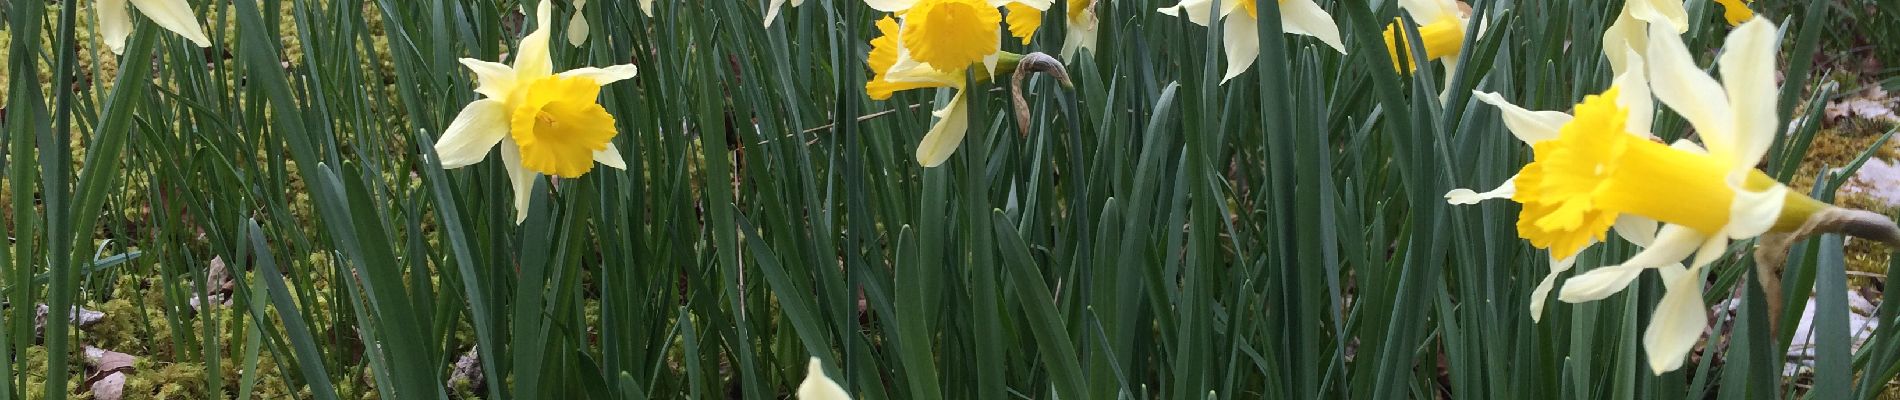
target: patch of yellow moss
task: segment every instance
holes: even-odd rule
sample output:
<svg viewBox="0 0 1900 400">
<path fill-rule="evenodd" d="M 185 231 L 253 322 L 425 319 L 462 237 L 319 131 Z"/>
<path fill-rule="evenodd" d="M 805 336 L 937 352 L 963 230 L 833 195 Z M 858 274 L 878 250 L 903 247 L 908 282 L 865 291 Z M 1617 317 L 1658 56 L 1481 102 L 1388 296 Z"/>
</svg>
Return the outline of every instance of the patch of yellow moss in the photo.
<svg viewBox="0 0 1900 400">
<path fill-rule="evenodd" d="M 1811 192 L 1821 168 L 1839 168 L 1847 165 L 1869 148 L 1886 132 L 1894 127 L 1894 123 L 1877 121 L 1848 119 L 1817 133 L 1789 187 L 1803 193 Z M 1848 270 L 1881 276 L 1886 274 L 1892 251 L 1883 245 L 1863 240 L 1850 240 L 1845 252 Z M 1892 217 L 1900 217 L 1900 206 L 1893 205 L 1867 194 L 1843 189 L 1836 194 L 1835 205 L 1868 210 Z M 1892 162 L 1900 159 L 1900 146 L 1891 141 L 1874 153 L 1874 157 Z M 1867 278 L 1850 276 L 1850 285 L 1856 286 L 1869 283 Z"/>
</svg>

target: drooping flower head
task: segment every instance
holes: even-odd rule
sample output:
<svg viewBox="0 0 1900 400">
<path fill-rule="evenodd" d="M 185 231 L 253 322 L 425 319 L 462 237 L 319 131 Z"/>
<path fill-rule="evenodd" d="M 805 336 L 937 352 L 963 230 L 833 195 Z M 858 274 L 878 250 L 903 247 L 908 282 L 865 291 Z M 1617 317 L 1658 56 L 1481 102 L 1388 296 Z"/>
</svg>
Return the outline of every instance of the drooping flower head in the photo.
<svg viewBox="0 0 1900 400">
<path fill-rule="evenodd" d="M 541 174 L 572 178 L 590 172 L 595 162 L 623 170 L 626 165 L 610 140 L 618 134 L 614 119 L 597 101 L 601 86 L 635 76 L 636 68 L 631 65 L 619 65 L 606 68 L 579 68 L 555 74 L 549 52 L 551 8 L 545 0 L 538 5 L 536 30 L 523 38 L 515 53 L 513 66 L 468 58 L 459 60 L 476 74 L 479 83 L 476 91 L 484 97 L 467 105 L 452 121 L 434 147 L 444 168 L 457 168 L 481 161 L 491 149 L 498 145 L 513 188 L 518 223 L 524 220 L 533 180 Z"/>
<path fill-rule="evenodd" d="M 193 11 L 184 0 L 129 0 L 131 5 L 159 26 L 183 36 L 200 47 L 210 47 L 211 43 L 197 20 Z M 94 7 L 98 21 L 98 30 L 109 50 L 116 54 L 123 54 L 125 43 L 133 27 L 130 15 L 127 11 L 127 0 L 98 0 Z"/>
<path fill-rule="evenodd" d="M 1223 20 L 1223 45 L 1228 67 L 1222 79 L 1223 83 L 1248 70 L 1259 54 L 1258 11 L 1255 0 L 1182 0 L 1178 5 L 1159 9 L 1161 13 L 1172 16 L 1188 18 L 1191 23 L 1209 27 L 1210 8 L 1214 6 L 1214 1 L 1221 1 L 1219 15 Z M 1311 0 L 1278 0 L 1283 30 L 1287 33 L 1298 34 L 1314 37 L 1341 53 L 1347 53 L 1340 39 L 1337 26 L 1326 12 Z"/>
</svg>

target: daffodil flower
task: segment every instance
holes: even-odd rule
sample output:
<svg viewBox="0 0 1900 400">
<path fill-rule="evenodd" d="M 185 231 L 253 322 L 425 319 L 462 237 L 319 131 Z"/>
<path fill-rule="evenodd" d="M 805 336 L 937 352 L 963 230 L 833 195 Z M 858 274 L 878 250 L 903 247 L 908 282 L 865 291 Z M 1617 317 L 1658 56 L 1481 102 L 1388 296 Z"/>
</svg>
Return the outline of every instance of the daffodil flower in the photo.
<svg viewBox="0 0 1900 400">
<path fill-rule="evenodd" d="M 1440 60 L 1447 71 L 1455 70 L 1458 57 L 1461 51 L 1469 16 L 1455 0 L 1400 0 L 1400 7 L 1409 13 L 1418 24 L 1417 29 L 1427 60 Z M 1393 58 L 1395 70 L 1412 71 L 1417 69 L 1415 58 L 1408 55 L 1402 57 L 1399 51 L 1401 46 L 1407 46 L 1405 34 L 1397 29 L 1402 20 L 1395 20 L 1384 32 L 1389 55 Z"/>
<path fill-rule="evenodd" d="M 954 88 L 959 90 L 947 106 L 932 112 L 939 119 L 920 142 L 916 155 L 919 164 L 926 167 L 940 166 L 959 146 L 967 131 L 966 98 L 963 92 L 965 71 L 980 62 L 988 74 L 975 74 L 984 81 L 996 73 L 999 61 L 1020 59 L 1019 55 L 1000 51 L 1002 13 L 997 7 L 1019 7 L 1039 13 L 1049 5 L 1048 1 L 920 0 L 866 0 L 876 10 L 902 14 L 902 20 L 885 17 L 876 23 L 881 35 L 871 41 L 872 49 L 865 60 L 874 74 L 866 84 L 866 93 L 874 100 L 886 100 L 896 91 L 924 88 Z M 1020 26 L 1031 21 L 1017 21 Z M 1026 28 L 1032 34 L 1034 26 Z"/>
<path fill-rule="evenodd" d="M 1678 0 L 1630 0 L 1625 3 L 1617 18 L 1602 36 L 1603 51 L 1610 64 L 1613 74 L 1622 74 L 1630 68 L 1624 57 L 1631 49 L 1638 53 L 1645 51 L 1648 45 L 1649 27 L 1654 24 L 1663 24 L 1673 28 L 1676 34 L 1687 32 L 1687 14 L 1682 2 Z"/>
<path fill-rule="evenodd" d="M 774 21 L 782 6 L 788 0 L 770 0 L 764 20 L 764 26 L 769 27 Z M 796 7 L 802 4 L 804 0 L 790 0 L 791 6 Z"/>
<path fill-rule="evenodd" d="M 1650 122 L 1653 118 L 1654 103 L 1649 93 L 1644 69 L 1640 67 L 1643 58 L 1633 50 L 1625 49 L 1627 61 L 1639 66 L 1616 76 L 1610 96 L 1618 105 L 1627 111 L 1619 123 L 1623 134 L 1639 140 L 1651 140 Z M 1497 93 L 1474 91 L 1474 98 L 1499 108 L 1506 127 L 1517 139 L 1533 147 L 1561 136 L 1562 130 L 1575 119 L 1572 115 L 1557 111 L 1531 111 L 1510 103 Z M 1551 269 L 1532 292 L 1529 307 L 1533 321 L 1539 321 L 1549 293 L 1559 275 L 1574 266 L 1575 254 L 1601 238 L 1592 237 L 1574 250 L 1559 250 L 1554 248 L 1548 253 Z M 1613 225 L 1617 233 L 1627 241 L 1643 247 L 1650 246 L 1657 231 L 1656 222 L 1636 215 L 1621 215 L 1616 218 Z M 1516 194 L 1518 176 L 1506 180 L 1495 189 L 1481 193 L 1462 188 L 1452 190 L 1445 195 L 1449 204 L 1473 204 L 1490 199 L 1511 198 Z"/>
<path fill-rule="evenodd" d="M 589 67 L 554 73 L 549 51 L 551 8 L 545 0 L 538 5 L 536 30 L 523 38 L 515 53 L 513 66 L 467 58 L 459 60 L 476 74 L 479 86 L 475 91 L 484 97 L 467 105 L 452 121 L 434 147 L 444 168 L 460 168 L 483 160 L 491 148 L 498 146 L 513 189 L 517 223 L 525 220 L 533 180 L 542 174 L 573 178 L 589 172 L 596 163 L 623 170 L 626 165 L 610 140 L 617 135 L 614 119 L 597 101 L 600 86 L 633 77 L 637 69 L 631 65 L 620 65 L 604 68 Z"/>
<path fill-rule="evenodd" d="M 1754 168 L 1772 144 L 1777 133 L 1774 72 L 1775 26 L 1759 18 L 1742 25 L 1729 36 L 1720 60 L 1723 83 L 1701 72 L 1671 26 L 1651 23 L 1645 60 L 1656 97 L 1694 125 L 1707 150 L 1688 141 L 1667 145 L 1620 133 L 1629 110 L 1611 101 L 1615 92 L 1586 98 L 1555 138 L 1534 145 L 1535 161 L 1520 170 L 1512 199 L 1523 204 L 1518 233 L 1537 247 L 1568 255 L 1600 237 L 1622 215 L 1635 215 L 1665 223 L 1650 246 L 1620 265 L 1598 268 L 1570 279 L 1558 297 L 1565 302 L 1594 301 L 1623 290 L 1643 269 L 1658 268 L 1667 291 L 1644 333 L 1644 345 L 1653 373 L 1677 369 L 1708 323 L 1701 292 L 1702 269 L 1725 252 L 1730 241 L 1798 228 L 1813 213 L 1828 207 L 1780 184 Z M 1686 269 L 1676 263 L 1693 255 Z"/>
<path fill-rule="evenodd" d="M 1223 45 L 1228 64 L 1222 83 L 1248 70 L 1258 56 L 1259 47 L 1257 0 L 1220 0 L 1219 16 L 1223 19 Z M 1311 0 L 1279 0 L 1278 4 L 1284 32 L 1315 37 L 1342 54 L 1347 53 L 1340 39 L 1337 26 L 1326 12 Z M 1175 6 L 1158 9 L 1163 14 L 1180 17 L 1185 16 L 1192 23 L 1203 26 L 1210 25 L 1210 8 L 1215 0 L 1183 0 Z"/>
<path fill-rule="evenodd" d="M 210 47 L 211 43 L 198 22 L 192 9 L 184 0 L 129 0 L 131 5 L 158 25 L 168 30 L 179 34 L 201 47 Z M 115 54 L 123 54 L 124 47 L 133 27 L 131 18 L 127 10 L 127 0 L 99 0 L 95 6 L 99 26 L 98 30 L 109 50 Z"/>
<path fill-rule="evenodd" d="M 850 400 L 849 394 L 838 384 L 824 374 L 821 361 L 816 357 L 812 357 L 809 362 L 806 377 L 797 390 L 796 395 L 799 400 Z"/>
<path fill-rule="evenodd" d="M 1067 31 L 1061 53 L 1065 62 L 1073 61 L 1074 56 L 1081 49 L 1089 49 L 1093 50 L 1097 40 L 1097 28 L 1099 23 L 1095 8 L 1097 0 L 1067 0 Z"/>
</svg>

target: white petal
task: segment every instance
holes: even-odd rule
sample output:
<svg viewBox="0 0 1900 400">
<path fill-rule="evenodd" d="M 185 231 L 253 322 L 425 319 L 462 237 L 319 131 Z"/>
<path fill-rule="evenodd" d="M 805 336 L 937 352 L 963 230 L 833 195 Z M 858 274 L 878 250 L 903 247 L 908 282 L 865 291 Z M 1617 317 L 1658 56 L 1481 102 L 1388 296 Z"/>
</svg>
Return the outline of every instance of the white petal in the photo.
<svg viewBox="0 0 1900 400">
<path fill-rule="evenodd" d="M 1399 3 L 1400 8 L 1411 14 L 1412 18 L 1420 25 L 1426 25 L 1457 14 L 1448 14 L 1441 1 L 1433 0 L 1400 0 Z M 1455 8 L 1448 11 L 1453 13 L 1457 12 Z"/>
<path fill-rule="evenodd" d="M 593 159 L 603 165 L 617 169 L 625 170 L 626 166 L 621 154 L 617 148 L 612 142 L 608 142 L 604 149 L 593 152 Z"/>
<path fill-rule="evenodd" d="M 548 0 L 542 0 L 537 8 L 535 17 L 537 22 L 534 31 L 522 38 L 515 51 L 513 67 L 518 75 L 517 79 L 528 80 L 537 79 L 552 74 L 553 65 L 549 52 L 549 42 L 551 35 L 551 6 Z"/>
<path fill-rule="evenodd" d="M 1681 0 L 1629 0 L 1626 4 L 1626 9 L 1634 18 L 1648 22 L 1654 26 L 1659 26 L 1670 29 L 1670 34 L 1679 34 L 1688 30 L 1688 19 L 1686 9 Z"/>
<path fill-rule="evenodd" d="M 188 4 L 183 0 L 131 0 L 131 4 L 155 23 L 163 28 L 181 35 L 201 47 L 211 47 L 211 42 L 206 35 Z"/>
<path fill-rule="evenodd" d="M 916 157 L 920 165 L 927 167 L 936 167 L 946 161 L 959 147 L 967 131 L 968 125 L 968 117 L 964 104 L 965 100 L 963 91 L 959 90 L 946 107 L 933 113 L 938 119 L 931 129 L 923 138 L 916 151 Z"/>
<path fill-rule="evenodd" d="M 1157 9 L 1160 13 L 1171 16 L 1185 17 L 1191 22 L 1197 25 L 1206 26 L 1210 25 L 1210 9 L 1216 0 L 1183 0 L 1174 6 Z M 1221 15 L 1227 15 L 1228 11 L 1227 7 L 1224 3 Z"/>
<path fill-rule="evenodd" d="M 764 27 L 770 27 L 775 20 L 785 0 L 770 0 L 763 23 Z"/>
<path fill-rule="evenodd" d="M 1532 292 L 1530 306 L 1533 322 L 1540 322 L 1542 313 L 1549 293 L 1556 278 L 1559 274 L 1572 268 L 1575 262 L 1575 256 L 1564 259 L 1551 259 L 1551 269 Z"/>
<path fill-rule="evenodd" d="M 1556 111 L 1531 111 L 1512 104 L 1496 93 L 1474 91 L 1474 97 L 1481 101 L 1499 108 L 1506 127 L 1521 141 L 1529 145 L 1558 137 L 1561 127 L 1574 118 L 1570 114 Z"/>
<path fill-rule="evenodd" d="M 1640 65 L 1633 68 L 1627 65 L 1627 54 L 1626 49 L 1638 52 L 1646 51 L 1648 44 L 1648 36 L 1645 23 L 1630 16 L 1626 9 L 1604 33 L 1602 39 L 1602 44 L 1604 55 L 1609 61 L 1614 75 L 1620 75 L 1632 69 L 1641 69 Z"/>
<path fill-rule="evenodd" d="M 1692 123 L 1704 144 L 1714 156 L 1727 159 L 1735 152 L 1734 119 L 1722 87 L 1712 78 L 1696 66 L 1692 57 L 1678 36 L 1661 25 L 1651 25 L 1651 42 L 1647 54 L 1654 94 L 1666 105 Z"/>
<path fill-rule="evenodd" d="M 1648 218 L 1627 214 L 1622 214 L 1617 217 L 1614 227 L 1616 233 L 1627 241 L 1646 248 L 1654 244 L 1657 234 L 1658 225 L 1657 221 Z"/>
<path fill-rule="evenodd" d="M 573 2 L 575 11 L 570 18 L 569 25 L 566 33 L 569 43 L 574 46 L 581 46 L 588 37 L 589 31 L 589 26 L 584 15 L 581 11 L 586 4 L 586 0 L 576 0 Z"/>
<path fill-rule="evenodd" d="M 511 139 L 501 142 L 501 153 L 505 169 L 512 187 L 513 204 L 516 212 L 516 223 L 519 224 L 525 221 L 526 215 L 530 202 L 533 184 L 538 174 L 522 167 L 518 146 Z"/>
<path fill-rule="evenodd" d="M 1003 7 L 1010 3 L 1015 3 L 1030 7 L 1040 11 L 1047 11 L 1053 4 L 1053 0 L 988 0 L 989 4 L 993 7 Z"/>
<path fill-rule="evenodd" d="M 1615 78 L 1613 84 L 1620 90 L 1617 102 L 1628 110 L 1625 131 L 1646 139 L 1653 137 L 1651 127 L 1654 117 L 1654 103 L 1647 77 L 1644 59 L 1634 49 L 1625 49 L 1624 64 L 1627 69 Z"/>
<path fill-rule="evenodd" d="M 506 100 L 517 82 L 515 71 L 509 65 L 470 58 L 461 58 L 460 62 L 467 67 L 476 75 L 478 84 L 475 91 L 489 98 Z"/>
<path fill-rule="evenodd" d="M 1690 266 L 1693 268 L 1699 268 L 1708 265 L 1724 254 L 1726 255 L 1728 240 L 1721 235 L 1705 236 L 1704 241 L 1696 250 Z"/>
<path fill-rule="evenodd" d="M 1075 63 L 1075 51 L 1082 49 L 1094 49 L 1094 30 L 1100 21 L 1094 17 L 1094 9 L 1083 9 L 1080 14 L 1072 10 L 1068 22 L 1068 34 L 1062 35 L 1062 62 L 1067 63 Z"/>
<path fill-rule="evenodd" d="M 816 357 L 812 357 L 808 365 L 807 376 L 797 390 L 797 400 L 850 400 L 849 395 L 842 387 L 823 373 L 821 361 Z"/>
<path fill-rule="evenodd" d="M 1223 84 L 1228 81 L 1251 68 L 1258 55 L 1259 47 L 1259 38 L 1257 28 L 1257 20 L 1243 15 L 1237 14 L 1223 20 L 1223 46 L 1225 50 L 1227 68 L 1221 83 Z"/>
<path fill-rule="evenodd" d="M 472 102 L 463 109 L 448 126 L 435 144 L 434 148 L 444 168 L 457 168 L 481 161 L 492 148 L 503 139 L 508 137 L 510 124 L 507 110 L 502 100 L 490 98 Z"/>
<path fill-rule="evenodd" d="M 1559 295 L 1559 300 L 1568 303 L 1578 303 L 1599 300 L 1622 291 L 1647 268 L 1627 265 L 1617 265 L 1600 267 L 1569 278 Z"/>
<path fill-rule="evenodd" d="M 1777 39 L 1774 24 L 1758 17 L 1731 30 L 1718 62 L 1723 82 L 1735 119 L 1734 153 L 1732 161 L 1737 171 L 1752 169 L 1768 151 L 1779 132 L 1776 106 L 1778 91 L 1775 80 L 1775 68 L 1777 53 Z"/>
<path fill-rule="evenodd" d="M 1337 25 L 1329 14 L 1321 8 L 1312 0 L 1284 0 L 1280 2 L 1281 18 L 1284 32 L 1290 33 L 1311 36 L 1326 44 L 1342 54 L 1346 55 L 1347 51 L 1341 40 Z"/>
<path fill-rule="evenodd" d="M 611 66 L 606 68 L 584 67 L 566 71 L 558 74 L 563 77 L 586 77 L 594 80 L 597 85 L 606 85 L 637 76 L 637 67 L 629 64 Z"/>
<path fill-rule="evenodd" d="M 1645 268 L 1653 268 L 1678 263 L 1698 249 L 1709 236 L 1703 234 L 1685 226 L 1670 224 L 1666 224 L 1659 231 L 1650 247 L 1645 249 L 1624 262 L 1623 265 Z"/>
<path fill-rule="evenodd" d="M 652 17 L 653 13 L 652 8 L 653 0 L 639 0 L 639 6 L 644 15 L 648 17 Z"/>
<path fill-rule="evenodd" d="M 1461 188 L 1451 190 L 1444 195 L 1448 203 L 1455 205 L 1466 205 L 1475 204 L 1485 200 L 1512 197 L 1515 193 L 1515 183 L 1516 175 L 1506 180 L 1493 190 L 1481 193 L 1477 193 L 1469 189 Z"/>
<path fill-rule="evenodd" d="M 1644 333 L 1644 347 L 1652 372 L 1657 375 L 1680 368 L 1693 346 L 1701 337 L 1707 325 L 1707 312 L 1703 302 L 1699 269 L 1684 270 L 1679 267 L 1661 269 L 1667 291 L 1656 309 Z"/>
<path fill-rule="evenodd" d="M 107 47 L 115 54 L 122 55 L 125 43 L 130 34 L 132 27 L 125 0 L 98 0 L 95 6 L 98 20 L 98 31 Z"/>
<path fill-rule="evenodd" d="M 1677 150 L 1695 153 L 1698 154 L 1707 155 L 1708 151 L 1699 145 L 1688 139 L 1679 139 L 1671 144 L 1670 147 Z"/>
<path fill-rule="evenodd" d="M 918 0 L 865 0 L 865 3 L 874 9 L 883 12 L 898 12 L 906 10 L 912 7 Z"/>
<path fill-rule="evenodd" d="M 1786 185 L 1777 184 L 1766 190 L 1758 192 L 1742 189 L 1738 186 L 1734 186 L 1736 194 L 1731 204 L 1730 216 L 1723 237 L 1737 240 L 1755 237 L 1767 232 L 1776 223 L 1784 204 L 1789 189 Z"/>
</svg>

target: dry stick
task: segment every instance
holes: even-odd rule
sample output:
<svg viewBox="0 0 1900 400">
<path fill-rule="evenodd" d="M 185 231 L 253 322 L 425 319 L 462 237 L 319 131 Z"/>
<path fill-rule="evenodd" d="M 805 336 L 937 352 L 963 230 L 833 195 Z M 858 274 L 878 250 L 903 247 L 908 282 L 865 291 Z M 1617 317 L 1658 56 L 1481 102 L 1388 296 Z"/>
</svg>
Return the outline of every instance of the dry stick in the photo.
<svg viewBox="0 0 1900 400">
<path fill-rule="evenodd" d="M 1784 308 L 1782 300 L 1781 273 L 1793 244 L 1819 234 L 1828 233 L 1837 233 L 1883 243 L 1891 247 L 1900 248 L 1900 229 L 1894 221 L 1880 214 L 1863 210 L 1834 207 L 1816 213 L 1799 228 L 1792 232 L 1763 234 L 1760 239 L 1755 254 L 1757 263 L 1756 267 L 1767 305 L 1767 312 L 1771 337 L 1778 337 L 1781 314 Z"/>
</svg>

